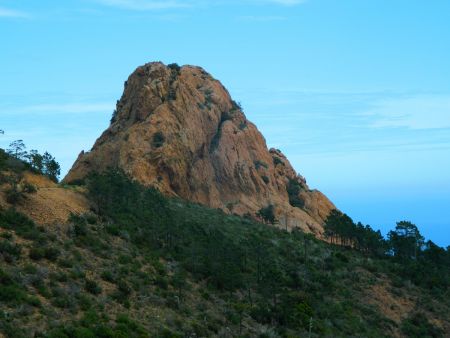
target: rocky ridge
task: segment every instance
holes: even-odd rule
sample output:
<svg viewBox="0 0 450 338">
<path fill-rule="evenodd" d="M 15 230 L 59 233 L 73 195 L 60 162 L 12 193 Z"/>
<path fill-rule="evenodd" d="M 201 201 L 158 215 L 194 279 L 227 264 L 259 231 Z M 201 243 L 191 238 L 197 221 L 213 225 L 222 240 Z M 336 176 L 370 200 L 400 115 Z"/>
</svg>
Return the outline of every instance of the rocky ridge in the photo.
<svg viewBox="0 0 450 338">
<path fill-rule="evenodd" d="M 263 208 L 273 204 L 278 225 L 290 229 L 297 227 L 320 236 L 323 231 L 323 222 L 334 206 L 323 194 L 316 190 L 310 190 L 304 178 L 296 173 L 286 157 L 277 149 L 268 149 L 264 138 L 253 123 L 247 120 L 239 104 L 232 100 L 224 86 L 200 67 L 171 65 L 167 66 L 159 62 L 147 64 L 136 69 L 125 83 L 124 93 L 118 102 L 109 127 L 95 143 L 91 151 L 81 153 L 63 182 L 69 183 L 84 179 L 91 171 L 102 171 L 108 168 L 120 168 L 131 177 L 146 185 L 155 187 L 165 194 L 196 202 L 231 213 L 256 215 Z"/>
</svg>

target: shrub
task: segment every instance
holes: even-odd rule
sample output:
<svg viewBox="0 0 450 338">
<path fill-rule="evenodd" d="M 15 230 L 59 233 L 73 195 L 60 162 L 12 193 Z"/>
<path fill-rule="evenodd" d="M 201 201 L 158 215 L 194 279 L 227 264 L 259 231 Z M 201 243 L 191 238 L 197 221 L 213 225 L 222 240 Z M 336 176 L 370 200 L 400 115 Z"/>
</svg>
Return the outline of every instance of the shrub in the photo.
<svg viewBox="0 0 450 338">
<path fill-rule="evenodd" d="M 274 211 L 274 206 L 271 204 L 266 207 L 260 209 L 257 215 L 260 217 L 265 221 L 271 224 L 274 224 L 276 220 L 275 218 Z"/>
<path fill-rule="evenodd" d="M 268 167 L 267 163 L 264 162 L 259 160 L 258 160 L 254 161 L 255 168 L 257 169 L 257 170 L 262 167 L 263 168 L 267 169 Z"/>
<path fill-rule="evenodd" d="M 14 303 L 16 304 L 21 302 L 26 299 L 26 294 L 20 286 L 16 282 L 13 277 L 1 269 L 0 270 L 0 302 L 10 303 Z"/>
<path fill-rule="evenodd" d="M 167 290 L 168 288 L 168 282 L 167 278 L 159 276 L 157 276 L 155 281 L 155 285 L 161 288 L 162 289 Z"/>
<path fill-rule="evenodd" d="M 56 261 L 56 260 L 60 254 L 60 250 L 54 247 L 49 247 L 44 249 L 44 257 L 48 260 L 53 262 Z"/>
<path fill-rule="evenodd" d="M 270 178 L 269 180 L 268 176 L 264 175 L 261 177 L 263 181 L 267 184 L 270 182 Z"/>
<path fill-rule="evenodd" d="M 85 282 L 85 287 L 86 291 L 94 295 L 97 295 L 101 293 L 102 292 L 102 288 L 98 284 L 97 282 L 92 280 L 86 279 Z"/>
<path fill-rule="evenodd" d="M 168 68 L 177 73 L 179 73 L 181 69 L 181 67 L 176 63 L 172 63 L 168 65 Z"/>
<path fill-rule="evenodd" d="M 233 100 L 232 101 L 232 107 L 231 111 L 242 111 L 242 107 L 240 103 Z"/>
<path fill-rule="evenodd" d="M 57 259 L 60 254 L 60 253 L 59 249 L 52 247 L 34 247 L 30 249 L 29 253 L 29 257 L 34 260 L 40 260 L 44 258 L 48 260 L 53 262 Z"/>
<path fill-rule="evenodd" d="M 115 121 L 116 123 L 117 118 L 117 114 L 118 114 L 117 110 L 115 109 L 112 114 L 112 116 L 110 122 L 112 125 Z"/>
<path fill-rule="evenodd" d="M 75 224 L 73 228 L 75 236 L 80 237 L 86 236 L 88 233 L 87 227 L 86 224 L 82 223 L 77 223 L 79 224 Z"/>
<path fill-rule="evenodd" d="M 21 246 L 17 244 L 14 244 L 8 241 L 1 241 L 0 244 L 0 253 L 7 262 L 12 262 L 13 258 L 17 259 L 18 258 L 20 257 L 21 251 Z"/>
<path fill-rule="evenodd" d="M 6 195 L 6 200 L 9 204 L 16 205 L 24 198 L 23 192 L 19 191 L 18 189 L 13 187 L 14 188 L 7 189 L 5 193 Z"/>
<path fill-rule="evenodd" d="M 233 116 L 234 115 L 230 112 L 223 112 L 221 115 L 221 119 L 220 123 L 222 123 L 226 121 L 232 120 Z"/>
<path fill-rule="evenodd" d="M 26 182 L 23 188 L 23 192 L 27 193 L 32 194 L 37 192 L 37 188 L 33 185 L 27 182 L 27 184 Z"/>
<path fill-rule="evenodd" d="M 33 260 L 39 260 L 43 259 L 44 255 L 44 251 L 43 248 L 34 247 L 30 249 L 29 253 L 29 257 Z"/>
<path fill-rule="evenodd" d="M 428 320 L 424 314 L 416 313 L 411 316 L 403 321 L 401 327 L 402 332 L 408 337 L 431 337 L 435 338 L 439 337 L 443 337 L 444 332 L 439 328 L 431 324 Z"/>
<path fill-rule="evenodd" d="M 102 279 L 111 283 L 113 283 L 115 282 L 115 278 L 113 273 L 111 271 L 107 270 L 106 270 L 101 273 L 101 277 Z"/>
<path fill-rule="evenodd" d="M 24 237 L 24 238 L 32 240 L 38 239 L 40 236 L 40 231 L 36 227 L 33 221 L 24 215 L 18 212 L 13 209 L 9 209 L 5 211 L 0 210 L 0 227 L 10 230 L 14 230 L 18 236 Z"/>
<path fill-rule="evenodd" d="M 125 295 L 127 296 L 131 294 L 132 290 L 132 289 L 125 280 L 120 280 L 117 284 L 118 291 L 123 295 Z"/>
<path fill-rule="evenodd" d="M 289 203 L 294 207 L 303 208 L 305 204 L 304 200 L 302 200 L 299 196 L 300 193 L 302 189 L 302 187 L 299 182 L 295 179 L 291 179 L 290 177 L 288 183 L 287 187 L 286 187 L 289 199 Z"/>
<path fill-rule="evenodd" d="M 279 157 L 275 156 L 273 156 L 273 162 L 274 166 L 280 165 L 278 164 L 284 165 L 284 163 Z"/>
<path fill-rule="evenodd" d="M 153 135 L 153 145 L 155 148 L 159 148 L 163 146 L 165 141 L 165 138 L 163 133 L 159 131 Z"/>
</svg>

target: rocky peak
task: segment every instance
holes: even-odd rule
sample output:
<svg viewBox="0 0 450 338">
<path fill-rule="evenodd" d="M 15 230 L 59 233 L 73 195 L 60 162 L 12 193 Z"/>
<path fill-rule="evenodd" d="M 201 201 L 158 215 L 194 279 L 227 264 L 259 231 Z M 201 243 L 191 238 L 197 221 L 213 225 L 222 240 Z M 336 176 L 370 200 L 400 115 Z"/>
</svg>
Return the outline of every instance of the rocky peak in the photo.
<svg viewBox="0 0 450 338">
<path fill-rule="evenodd" d="M 133 178 L 146 185 L 155 186 L 165 194 L 177 196 L 215 208 L 220 208 L 227 212 L 256 215 L 260 209 L 273 205 L 279 226 L 290 228 L 297 227 L 320 235 L 324 219 L 335 206 L 320 192 L 309 189 L 304 178 L 298 175 L 281 151 L 267 148 L 265 140 L 254 124 L 247 120 L 239 104 L 232 100 L 224 86 L 201 68 L 192 66 L 165 65 L 161 63 L 150 63 L 136 69 L 125 83 L 124 93 L 118 102 L 109 127 L 96 142 L 90 152 L 82 152 L 64 180 L 68 182 L 83 179 L 90 171 L 101 171 L 111 167 L 120 168 Z"/>
</svg>

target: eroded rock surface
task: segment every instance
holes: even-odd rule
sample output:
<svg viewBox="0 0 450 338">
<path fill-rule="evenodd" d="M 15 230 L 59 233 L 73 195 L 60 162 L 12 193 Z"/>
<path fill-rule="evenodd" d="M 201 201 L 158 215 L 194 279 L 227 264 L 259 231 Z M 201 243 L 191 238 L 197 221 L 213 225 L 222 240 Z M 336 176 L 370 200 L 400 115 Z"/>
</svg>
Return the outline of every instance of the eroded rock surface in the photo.
<svg viewBox="0 0 450 338">
<path fill-rule="evenodd" d="M 188 66 L 165 65 L 161 63 L 150 63 L 136 69 L 125 83 L 124 93 L 119 101 L 110 126 L 97 141 L 90 152 L 82 152 L 66 177 L 65 182 L 83 179 L 90 171 L 102 171 L 110 167 L 119 168 L 143 184 L 156 187 L 165 194 L 174 195 L 212 207 L 239 214 L 255 214 L 262 208 L 274 205 L 279 226 L 289 228 L 298 227 L 319 235 L 322 231 L 323 220 L 335 206 L 319 191 L 309 189 L 304 179 L 296 173 L 284 155 L 278 150 L 267 148 L 265 140 L 254 124 L 247 120 L 239 105 L 234 102 L 223 85 L 200 67 Z M 292 190 L 296 202 L 292 204 Z M 291 190 L 291 202 L 288 194 Z"/>
</svg>

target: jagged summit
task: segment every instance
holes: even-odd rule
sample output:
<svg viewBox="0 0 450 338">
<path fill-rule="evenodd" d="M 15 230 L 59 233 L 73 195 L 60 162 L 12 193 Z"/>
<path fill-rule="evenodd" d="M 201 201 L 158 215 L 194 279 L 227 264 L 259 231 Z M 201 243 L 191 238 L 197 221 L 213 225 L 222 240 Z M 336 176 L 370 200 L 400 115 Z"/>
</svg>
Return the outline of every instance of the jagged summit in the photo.
<svg viewBox="0 0 450 338">
<path fill-rule="evenodd" d="M 279 150 L 267 148 L 265 140 L 254 124 L 247 120 L 239 105 L 232 99 L 223 85 L 200 67 L 167 65 L 158 62 L 147 64 L 136 69 L 125 83 L 124 93 L 118 102 L 109 127 L 96 142 L 90 152 L 82 152 L 64 180 L 70 182 L 84 178 L 90 171 L 101 171 L 111 167 L 119 167 L 133 178 L 146 185 L 155 186 L 165 194 L 174 195 L 215 208 L 239 214 L 255 214 L 262 208 L 274 204 L 276 217 L 281 226 L 291 228 L 295 226 L 320 235 L 323 222 L 334 205 L 319 191 L 309 189 L 304 179 L 296 173 L 285 156 Z"/>
</svg>

